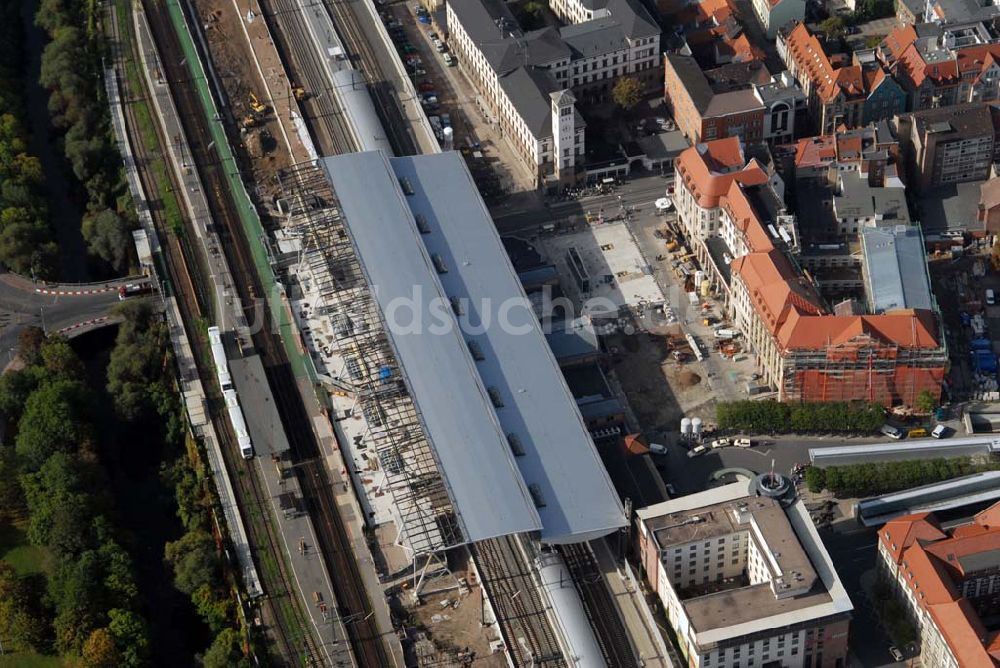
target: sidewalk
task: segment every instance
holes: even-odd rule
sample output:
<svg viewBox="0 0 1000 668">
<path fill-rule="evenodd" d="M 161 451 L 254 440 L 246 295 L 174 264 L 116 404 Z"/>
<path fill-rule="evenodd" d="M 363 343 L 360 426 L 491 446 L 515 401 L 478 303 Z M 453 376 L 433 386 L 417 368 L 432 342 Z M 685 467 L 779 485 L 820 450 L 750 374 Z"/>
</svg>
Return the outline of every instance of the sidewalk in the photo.
<svg viewBox="0 0 1000 668">
<path fill-rule="evenodd" d="M 628 632 L 629 637 L 641 666 L 647 667 L 674 668 L 667 646 L 644 599 L 640 589 L 631 577 L 630 571 L 626 574 L 619 570 L 606 540 L 595 540 L 590 543 L 601 571 Z"/>
</svg>

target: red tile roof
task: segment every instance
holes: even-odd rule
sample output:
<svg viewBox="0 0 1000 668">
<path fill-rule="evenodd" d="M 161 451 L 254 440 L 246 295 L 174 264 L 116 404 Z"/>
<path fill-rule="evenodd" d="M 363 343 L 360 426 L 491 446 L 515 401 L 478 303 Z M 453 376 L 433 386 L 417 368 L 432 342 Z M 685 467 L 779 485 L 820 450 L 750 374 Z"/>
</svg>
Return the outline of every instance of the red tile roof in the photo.
<svg viewBox="0 0 1000 668">
<path fill-rule="evenodd" d="M 817 37 L 811 34 L 805 24 L 799 22 L 789 33 L 786 40 L 787 47 L 802 74 L 808 78 L 817 96 L 824 102 L 830 102 L 842 93 L 847 98 L 863 97 L 865 93 L 864 82 L 860 66 L 852 66 L 836 68 L 824 50 Z"/>
<path fill-rule="evenodd" d="M 900 579 L 911 589 L 917 603 L 927 611 L 961 668 L 995 668 L 1000 657 L 1000 635 L 988 633 L 970 600 L 962 596 L 959 586 L 965 575 L 961 561 L 962 557 L 1000 549 L 1000 528 L 993 525 L 1000 517 L 1000 503 L 976 515 L 973 524 L 955 528 L 950 536 L 941 530 L 933 514 L 923 513 L 901 517 L 886 524 L 879 533 L 879 540 L 899 566 Z"/>
<path fill-rule="evenodd" d="M 718 208 L 720 198 L 725 195 L 734 179 L 749 186 L 768 182 L 767 174 L 755 159 L 746 164 L 741 142 L 737 136 L 698 144 L 683 151 L 677 159 L 676 170 L 684 185 L 692 194 L 701 208 Z"/>
</svg>

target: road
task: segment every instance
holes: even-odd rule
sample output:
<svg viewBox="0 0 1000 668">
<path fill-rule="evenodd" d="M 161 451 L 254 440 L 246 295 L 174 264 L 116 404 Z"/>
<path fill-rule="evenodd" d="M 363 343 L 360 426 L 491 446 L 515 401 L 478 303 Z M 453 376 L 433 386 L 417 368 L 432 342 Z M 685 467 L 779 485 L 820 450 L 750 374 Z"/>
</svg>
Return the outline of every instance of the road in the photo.
<svg viewBox="0 0 1000 668">
<path fill-rule="evenodd" d="M 38 326 L 49 332 L 56 332 L 88 321 L 107 316 L 111 308 L 118 303 L 118 287 L 126 281 L 115 281 L 87 286 L 51 287 L 52 294 L 37 293 L 35 284 L 16 275 L 5 273 L 0 275 L 0 354 L 4 365 L 10 362 L 16 352 L 20 332 L 27 326 Z M 72 293 L 85 290 L 97 291 L 86 294 L 57 294 L 61 292 Z"/>
<path fill-rule="evenodd" d="M 566 226 L 585 223 L 585 214 L 589 212 L 596 216 L 603 210 L 605 216 L 610 217 L 618 214 L 622 206 L 633 207 L 639 212 L 652 212 L 655 200 L 664 196 L 666 183 L 664 177 L 656 175 L 636 178 L 628 181 L 613 193 L 564 201 L 548 199 L 548 206 L 541 205 L 539 200 L 530 196 L 514 196 L 507 202 L 492 209 L 491 213 L 501 234 L 532 231 L 543 225 L 556 223 Z"/>
</svg>

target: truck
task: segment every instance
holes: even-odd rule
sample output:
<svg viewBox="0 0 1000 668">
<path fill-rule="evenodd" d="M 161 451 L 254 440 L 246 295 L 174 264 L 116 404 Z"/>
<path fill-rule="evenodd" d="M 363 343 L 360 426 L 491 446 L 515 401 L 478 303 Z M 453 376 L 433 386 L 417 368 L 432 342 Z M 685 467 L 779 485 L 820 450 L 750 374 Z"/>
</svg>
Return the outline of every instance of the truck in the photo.
<svg viewBox="0 0 1000 668">
<path fill-rule="evenodd" d="M 715 337 L 719 339 L 731 339 L 735 338 L 739 335 L 739 331 L 734 329 L 728 328 L 717 328 L 714 332 Z"/>
</svg>

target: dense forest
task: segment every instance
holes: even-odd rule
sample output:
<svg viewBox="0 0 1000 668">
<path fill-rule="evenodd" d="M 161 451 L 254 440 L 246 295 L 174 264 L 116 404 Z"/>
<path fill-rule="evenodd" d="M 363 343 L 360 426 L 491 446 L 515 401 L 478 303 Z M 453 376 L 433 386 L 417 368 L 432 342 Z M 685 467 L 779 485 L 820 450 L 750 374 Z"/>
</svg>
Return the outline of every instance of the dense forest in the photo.
<svg viewBox="0 0 1000 668">
<path fill-rule="evenodd" d="M 136 220 L 123 178 L 120 159 L 111 130 L 101 63 L 108 47 L 99 29 L 100 4 L 78 0 L 43 0 L 38 7 L 35 20 L 49 38 L 42 53 L 39 81 L 26 81 L 21 17 L 18 2 L 3 3 L 0 12 L 0 122 L 0 262 L 19 273 L 40 278 L 59 278 L 57 252 L 47 204 L 46 176 L 37 157 L 30 154 L 24 102 L 25 86 L 41 85 L 48 93 L 48 109 L 58 147 L 65 157 L 65 169 L 72 174 L 82 212 L 81 230 L 90 254 L 104 265 L 103 273 L 124 274 L 129 268 L 131 241 L 130 232 Z"/>
<path fill-rule="evenodd" d="M 87 666 L 137 666 L 160 663 L 150 651 L 158 635 L 161 643 L 195 644 L 187 661 L 215 667 L 239 665 L 244 661 L 245 629 L 239 624 L 233 594 L 236 585 L 225 568 L 211 515 L 213 497 L 198 449 L 186 439 L 165 324 L 158 315 L 139 301 L 122 304 L 123 319 L 109 357 L 102 362 L 107 387 L 98 392 L 86 385 L 87 371 L 68 341 L 30 329 L 21 338 L 20 355 L 25 367 L 0 375 L 0 409 L 9 435 L 0 447 L 0 635 L 6 652 L 56 656 Z M 173 629 L 184 610 L 168 618 L 164 611 L 171 598 L 182 600 L 196 624 Z M 158 561 L 145 564 L 140 555 L 156 547 Z M 155 581 L 160 571 L 168 573 L 166 584 Z M 158 616 L 164 619 L 159 629 L 151 621 Z"/>
</svg>

